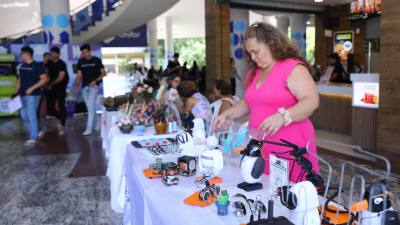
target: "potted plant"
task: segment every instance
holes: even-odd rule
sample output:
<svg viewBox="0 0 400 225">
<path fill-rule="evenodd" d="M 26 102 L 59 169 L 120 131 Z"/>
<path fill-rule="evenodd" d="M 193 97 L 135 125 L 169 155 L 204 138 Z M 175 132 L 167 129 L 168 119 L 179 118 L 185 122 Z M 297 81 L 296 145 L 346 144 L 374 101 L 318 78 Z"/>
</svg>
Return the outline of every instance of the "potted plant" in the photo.
<svg viewBox="0 0 400 225">
<path fill-rule="evenodd" d="M 222 189 L 221 191 L 221 195 L 216 198 L 218 199 L 215 203 L 218 209 L 218 215 L 223 216 L 227 215 L 228 213 L 228 208 L 230 204 L 229 198 L 229 194 L 226 189 Z"/>
<path fill-rule="evenodd" d="M 150 114 L 153 109 L 153 104 L 152 102 L 146 105 L 144 102 L 141 107 L 136 109 L 132 114 L 133 122 L 135 130 L 142 132 L 148 124 L 150 119 Z M 142 136 L 141 132 L 139 135 L 140 136 Z"/>
<path fill-rule="evenodd" d="M 153 98 L 154 93 L 153 92 L 153 88 L 148 86 L 149 85 L 145 84 L 142 86 L 138 86 L 137 89 L 138 96 L 139 96 L 143 99 L 146 104 L 149 104 Z"/>
<path fill-rule="evenodd" d="M 121 118 L 118 120 L 118 126 L 121 132 L 125 134 L 129 134 L 133 129 L 133 126 L 131 118 L 128 116 Z"/>
</svg>

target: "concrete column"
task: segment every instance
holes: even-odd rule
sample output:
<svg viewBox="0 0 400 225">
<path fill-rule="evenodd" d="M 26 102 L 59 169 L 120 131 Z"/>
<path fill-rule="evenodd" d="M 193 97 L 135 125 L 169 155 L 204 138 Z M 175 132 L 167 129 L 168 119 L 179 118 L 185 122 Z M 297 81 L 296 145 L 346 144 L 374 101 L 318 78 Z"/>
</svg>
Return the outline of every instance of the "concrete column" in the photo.
<svg viewBox="0 0 400 225">
<path fill-rule="evenodd" d="M 164 36 L 165 38 L 165 43 L 164 41 L 165 47 L 165 60 L 167 65 L 169 61 L 173 61 L 174 50 L 172 32 L 172 20 L 170 17 L 166 17 L 165 21 L 166 25 L 166 29 L 164 30 L 165 34 Z"/>
<path fill-rule="evenodd" d="M 290 19 L 291 38 L 299 49 L 299 52 L 301 56 L 306 57 L 306 31 L 307 21 L 308 17 L 307 14 L 293 14 Z"/>
<path fill-rule="evenodd" d="M 43 29 L 43 43 L 50 44 L 64 44 L 72 42 L 72 35 L 70 23 L 69 8 L 69 0 L 56 0 L 58 1 L 50 0 L 40 0 L 41 10 L 41 14 Z"/>
<path fill-rule="evenodd" d="M 159 66 L 158 52 L 158 48 L 157 29 L 157 22 L 156 18 L 147 23 L 148 41 L 148 46 L 150 54 L 150 68 L 152 65 L 154 69 L 158 70 Z"/>
<path fill-rule="evenodd" d="M 277 27 L 278 28 L 287 34 L 288 34 L 289 22 L 289 18 L 285 17 L 278 17 L 277 15 L 276 19 L 276 23 Z"/>
</svg>

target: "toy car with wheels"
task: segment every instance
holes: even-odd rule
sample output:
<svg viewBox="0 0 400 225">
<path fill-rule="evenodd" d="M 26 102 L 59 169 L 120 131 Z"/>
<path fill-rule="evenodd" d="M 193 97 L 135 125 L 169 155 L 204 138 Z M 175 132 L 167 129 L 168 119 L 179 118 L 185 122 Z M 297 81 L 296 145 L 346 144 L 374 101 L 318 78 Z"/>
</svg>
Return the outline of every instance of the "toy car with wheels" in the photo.
<svg viewBox="0 0 400 225">
<path fill-rule="evenodd" d="M 214 184 L 212 185 L 211 186 L 207 180 L 206 182 L 206 187 L 200 191 L 199 195 L 199 199 L 204 202 L 208 201 L 209 200 L 211 195 L 213 195 L 216 199 L 220 192 L 220 188 L 219 186 Z"/>
</svg>

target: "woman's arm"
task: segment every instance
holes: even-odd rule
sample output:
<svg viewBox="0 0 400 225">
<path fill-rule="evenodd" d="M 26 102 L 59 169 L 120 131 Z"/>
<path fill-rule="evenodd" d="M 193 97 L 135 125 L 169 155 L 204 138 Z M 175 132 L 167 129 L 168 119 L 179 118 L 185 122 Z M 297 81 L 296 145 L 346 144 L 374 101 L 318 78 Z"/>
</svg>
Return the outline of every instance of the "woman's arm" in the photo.
<svg viewBox="0 0 400 225">
<path fill-rule="evenodd" d="M 213 131 L 214 133 L 217 127 L 219 128 L 226 120 L 227 119 L 233 119 L 242 117 L 247 115 L 250 113 L 250 109 L 245 100 L 246 99 L 241 99 L 240 101 L 230 108 L 226 110 L 217 117 L 215 118 L 213 123 L 212 126 Z"/>
<path fill-rule="evenodd" d="M 222 100 L 222 103 L 220 107 L 219 114 L 217 115 L 221 115 L 223 112 L 232 107 L 232 106 L 228 101 Z"/>
<path fill-rule="evenodd" d="M 290 74 L 287 80 L 287 86 L 290 92 L 295 96 L 298 101 L 299 102 L 292 107 L 286 110 L 290 111 L 292 122 L 297 122 L 302 121 L 308 118 L 319 106 L 319 96 L 317 88 L 308 70 L 302 65 L 296 65 Z M 259 128 L 262 132 L 266 131 L 265 135 L 274 135 L 285 123 L 282 115 L 275 113 L 267 118 L 260 124 Z"/>
<path fill-rule="evenodd" d="M 179 112 L 180 114 L 184 113 L 188 111 L 191 111 L 194 106 L 197 102 L 196 98 L 192 97 L 190 97 L 186 100 L 185 105 L 185 109 L 183 109 L 183 108 L 179 100 L 180 99 L 176 99 L 175 101 L 172 101 L 178 106 Z"/>
</svg>

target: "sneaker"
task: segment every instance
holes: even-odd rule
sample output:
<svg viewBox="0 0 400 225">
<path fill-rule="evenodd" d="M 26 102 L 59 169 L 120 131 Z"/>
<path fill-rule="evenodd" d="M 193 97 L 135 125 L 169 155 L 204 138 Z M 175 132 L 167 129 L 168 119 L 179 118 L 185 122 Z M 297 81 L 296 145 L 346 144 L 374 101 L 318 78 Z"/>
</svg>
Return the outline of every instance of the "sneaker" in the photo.
<svg viewBox="0 0 400 225">
<path fill-rule="evenodd" d="M 31 139 L 27 141 L 26 141 L 24 145 L 27 146 L 31 146 L 37 143 L 37 141 L 32 139 Z"/>
<path fill-rule="evenodd" d="M 82 134 L 85 136 L 90 135 L 94 132 L 93 131 L 92 129 L 86 129 L 84 133 Z"/>
<path fill-rule="evenodd" d="M 64 135 L 65 133 L 65 129 L 62 125 L 59 129 L 59 135 Z"/>
<path fill-rule="evenodd" d="M 44 130 L 38 132 L 38 138 L 37 139 L 39 140 L 43 138 L 46 131 L 46 128 L 42 129 Z"/>
</svg>

